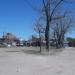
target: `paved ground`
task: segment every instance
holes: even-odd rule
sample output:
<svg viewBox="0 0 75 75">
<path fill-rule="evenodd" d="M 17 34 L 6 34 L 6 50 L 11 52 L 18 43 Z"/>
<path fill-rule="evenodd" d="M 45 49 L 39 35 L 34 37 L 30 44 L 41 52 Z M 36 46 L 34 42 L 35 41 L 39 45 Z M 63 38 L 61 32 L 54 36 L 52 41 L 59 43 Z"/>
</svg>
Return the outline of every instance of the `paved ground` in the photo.
<svg viewBox="0 0 75 75">
<path fill-rule="evenodd" d="M 35 50 L 35 48 L 31 48 L 31 47 L 29 48 L 1 48 L 0 51 L 0 75 L 75 75 L 75 49 L 73 48 L 67 48 L 63 49 L 63 52 L 62 49 L 59 53 L 58 51 L 55 52 L 51 51 L 51 53 L 50 53 L 51 55 L 45 55 L 44 53 L 40 54 L 38 52 L 34 51 L 31 50 Z"/>
</svg>

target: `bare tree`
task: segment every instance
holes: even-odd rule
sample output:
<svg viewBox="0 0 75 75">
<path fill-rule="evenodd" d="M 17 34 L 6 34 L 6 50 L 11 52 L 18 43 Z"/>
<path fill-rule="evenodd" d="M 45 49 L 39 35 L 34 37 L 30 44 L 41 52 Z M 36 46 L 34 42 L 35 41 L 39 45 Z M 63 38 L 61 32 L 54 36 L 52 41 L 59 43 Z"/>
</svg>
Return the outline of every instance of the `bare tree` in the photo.
<svg viewBox="0 0 75 75">
<path fill-rule="evenodd" d="M 50 40 L 49 36 L 50 32 L 50 28 L 52 20 L 54 20 L 62 18 L 63 16 L 54 17 L 54 14 L 57 13 L 57 8 L 60 7 L 60 4 L 61 6 L 63 2 L 71 3 L 75 0 L 42 0 L 43 5 L 42 6 L 42 13 L 45 17 L 46 27 L 45 26 L 46 30 L 45 28 L 45 33 L 46 47 L 47 51 L 49 51 L 49 47 L 50 43 L 49 45 L 49 38 Z M 29 5 L 35 10 L 32 5 L 28 2 Z M 26 1 L 27 1 L 28 0 L 26 0 Z M 41 8 L 41 7 L 40 6 L 40 8 Z"/>
<path fill-rule="evenodd" d="M 58 10 L 61 9 L 62 8 L 60 8 L 63 3 L 64 5 L 64 2 L 69 3 L 74 3 L 75 1 L 73 0 L 42 0 L 43 2 L 43 9 L 42 10 L 45 17 L 46 23 L 45 37 L 46 43 L 46 48 L 49 52 L 49 44 L 50 46 L 49 42 L 50 38 L 49 37 L 51 25 L 51 22 L 54 20 L 58 20 L 64 18 L 66 16 L 64 14 L 59 16 L 60 15 L 56 16 L 55 16 L 57 12 L 58 14 Z M 61 11 L 62 10 L 60 10 L 60 11 Z"/>
<path fill-rule="evenodd" d="M 34 26 L 34 30 L 39 34 L 39 38 L 40 48 L 40 53 L 42 51 L 41 47 L 42 37 L 41 36 L 44 32 L 45 34 L 45 29 L 41 23 L 40 24 L 40 20 L 38 20 Z"/>
<path fill-rule="evenodd" d="M 53 28 L 53 32 L 54 38 L 56 41 L 56 47 L 59 48 L 63 47 L 64 45 L 64 40 L 65 34 L 71 31 L 74 26 L 73 22 L 73 18 L 71 17 L 65 17 L 65 18 L 58 20 Z"/>
<path fill-rule="evenodd" d="M 46 27 L 45 34 L 46 46 L 46 47 L 49 52 L 49 44 L 50 46 L 49 41 L 49 34 L 51 21 L 53 20 L 53 16 L 55 12 L 55 11 L 58 12 L 56 10 L 57 8 L 63 1 L 64 0 L 43 0 L 43 11 L 46 18 Z M 56 5 L 53 6 L 54 3 Z M 57 3 L 55 3 L 55 2 L 56 2 Z"/>
</svg>

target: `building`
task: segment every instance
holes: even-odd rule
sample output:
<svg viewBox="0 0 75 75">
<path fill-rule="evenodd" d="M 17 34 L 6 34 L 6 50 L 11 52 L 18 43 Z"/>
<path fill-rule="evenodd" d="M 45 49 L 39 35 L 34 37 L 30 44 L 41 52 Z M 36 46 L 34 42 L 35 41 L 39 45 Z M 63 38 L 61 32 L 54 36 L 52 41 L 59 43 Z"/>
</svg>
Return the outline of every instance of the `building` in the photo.
<svg viewBox="0 0 75 75">
<path fill-rule="evenodd" d="M 7 33 L 3 34 L 3 35 L 0 39 L 0 45 L 3 46 L 3 45 L 6 46 L 15 46 L 19 44 L 20 44 L 20 42 L 19 38 L 18 38 L 14 35 L 11 33 Z"/>
</svg>

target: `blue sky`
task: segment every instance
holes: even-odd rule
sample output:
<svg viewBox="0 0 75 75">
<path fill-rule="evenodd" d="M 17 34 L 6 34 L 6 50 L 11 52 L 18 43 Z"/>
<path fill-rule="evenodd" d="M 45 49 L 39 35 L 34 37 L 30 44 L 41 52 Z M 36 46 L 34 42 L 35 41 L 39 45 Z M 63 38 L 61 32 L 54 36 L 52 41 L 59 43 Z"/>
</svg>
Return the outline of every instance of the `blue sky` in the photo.
<svg viewBox="0 0 75 75">
<path fill-rule="evenodd" d="M 24 38 L 27 39 L 33 34 L 34 34 L 33 26 L 37 18 L 37 13 L 35 11 L 34 12 L 32 8 L 29 7 L 31 6 L 28 6 L 27 2 L 26 4 L 24 0 L 0 0 L 0 36 L 2 36 L 2 33 L 5 32 L 10 32 L 17 36 L 18 37 Z M 37 2 L 35 2 L 34 6 L 39 4 L 37 3 L 40 3 L 40 0 L 37 0 Z M 75 34 L 71 35 L 74 37 L 75 37 Z M 34 0 L 32 0 L 32 3 L 34 3 Z M 71 36 L 70 33 L 69 35 Z"/>
<path fill-rule="evenodd" d="M 0 36 L 1 36 L 3 32 L 10 32 L 14 34 L 19 37 L 21 37 L 27 39 L 33 32 L 33 27 L 32 27 L 34 22 L 36 18 L 36 14 L 35 13 L 24 1 L 25 0 L 0 0 Z"/>
</svg>

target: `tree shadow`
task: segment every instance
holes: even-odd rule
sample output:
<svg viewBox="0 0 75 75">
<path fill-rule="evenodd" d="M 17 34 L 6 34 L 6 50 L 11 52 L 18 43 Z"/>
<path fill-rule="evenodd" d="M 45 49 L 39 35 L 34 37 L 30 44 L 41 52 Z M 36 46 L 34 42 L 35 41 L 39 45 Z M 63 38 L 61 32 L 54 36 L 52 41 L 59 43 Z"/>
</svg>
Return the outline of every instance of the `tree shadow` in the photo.
<svg viewBox="0 0 75 75">
<path fill-rule="evenodd" d="M 41 52 L 37 50 L 22 50 L 22 52 L 26 54 L 37 55 L 46 56 L 50 56 L 54 55 L 55 56 L 60 54 L 63 50 L 64 49 L 54 49 L 50 50 L 49 52 L 47 51 L 46 51 L 42 52 L 44 51 Z"/>
<path fill-rule="evenodd" d="M 37 49 L 27 49 L 15 50 L 8 51 L 10 50 L 8 50 L 4 52 L 15 53 L 22 53 L 35 55 L 41 55 L 46 56 L 51 55 L 49 56 L 54 55 L 58 55 L 64 50 L 62 49 L 57 49 L 53 48 L 49 50 L 51 51 L 47 52 L 46 50 L 42 50 L 42 52 L 40 52 L 40 50 L 36 48 Z"/>
<path fill-rule="evenodd" d="M 22 50 L 23 53 L 27 54 L 38 55 L 42 55 L 42 53 L 40 51 L 36 50 Z"/>
<path fill-rule="evenodd" d="M 23 49 L 19 50 L 7 50 L 4 52 L 11 53 L 23 53 L 30 54 L 41 55 L 41 52 L 40 51 L 35 49 L 36 50 L 32 49 Z"/>
<path fill-rule="evenodd" d="M 64 50 L 64 48 L 57 49 L 55 48 L 56 49 L 51 49 L 51 55 L 57 55 L 61 54 Z"/>
<path fill-rule="evenodd" d="M 20 52 L 22 51 L 13 50 L 11 51 L 4 51 L 6 52 L 13 53 Z"/>
</svg>

